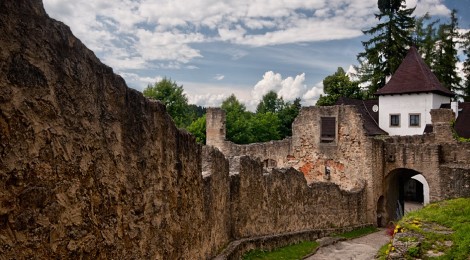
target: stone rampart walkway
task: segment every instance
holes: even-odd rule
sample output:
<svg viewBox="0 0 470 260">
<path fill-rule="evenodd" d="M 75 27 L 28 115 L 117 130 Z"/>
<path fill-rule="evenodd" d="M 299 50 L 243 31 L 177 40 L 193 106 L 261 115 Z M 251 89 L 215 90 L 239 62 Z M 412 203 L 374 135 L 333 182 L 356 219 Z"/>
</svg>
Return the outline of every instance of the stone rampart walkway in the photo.
<svg viewBox="0 0 470 260">
<path fill-rule="evenodd" d="M 380 230 L 380 231 L 358 238 L 350 240 L 338 242 L 334 244 L 324 247 L 320 248 L 314 255 L 305 259 L 312 260 L 367 260 L 374 259 L 376 254 L 380 247 L 390 241 L 390 237 L 385 233 L 385 230 Z"/>
</svg>

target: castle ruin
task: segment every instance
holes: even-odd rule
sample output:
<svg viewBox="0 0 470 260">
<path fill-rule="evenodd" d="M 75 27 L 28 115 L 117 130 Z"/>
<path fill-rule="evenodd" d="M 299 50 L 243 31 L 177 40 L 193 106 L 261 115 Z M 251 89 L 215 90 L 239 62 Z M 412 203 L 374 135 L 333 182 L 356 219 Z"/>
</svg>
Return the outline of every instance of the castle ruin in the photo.
<svg viewBox="0 0 470 260">
<path fill-rule="evenodd" d="M 225 142 L 223 112 L 215 109 L 208 114 L 208 144 L 218 148 L 196 144 L 194 137 L 176 127 L 162 104 L 147 99 L 139 92 L 128 88 L 122 78 L 105 65 L 73 35 L 67 26 L 48 17 L 40 0 L 0 1 L 0 152 L 0 256 L 7 258 L 161 259 L 210 259 L 216 257 L 235 259 L 248 248 L 277 246 L 305 239 L 312 239 L 364 225 L 377 225 L 377 211 L 387 213 L 388 198 L 399 195 L 391 182 L 419 171 L 429 182 L 432 200 L 469 195 L 470 170 L 469 165 L 470 145 L 453 142 L 449 135 L 448 110 L 435 111 L 434 133 L 427 136 L 404 138 L 380 138 L 368 135 L 362 127 L 361 116 L 354 107 L 304 108 L 294 124 L 294 137 L 277 142 L 239 146 Z M 329 132 L 321 136 L 321 118 L 328 118 Z"/>
</svg>

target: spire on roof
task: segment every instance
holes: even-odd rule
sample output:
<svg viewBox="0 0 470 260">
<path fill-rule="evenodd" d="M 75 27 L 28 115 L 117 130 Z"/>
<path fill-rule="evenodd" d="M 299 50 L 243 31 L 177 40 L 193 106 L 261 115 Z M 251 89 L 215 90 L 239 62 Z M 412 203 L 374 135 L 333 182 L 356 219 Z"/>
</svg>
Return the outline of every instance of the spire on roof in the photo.
<svg viewBox="0 0 470 260">
<path fill-rule="evenodd" d="M 388 83 L 376 92 L 376 95 L 406 94 L 416 93 L 431 92 L 450 97 L 455 95 L 452 92 L 443 86 L 432 72 L 428 65 L 423 60 L 414 46 L 411 46 L 406 56 Z"/>
</svg>

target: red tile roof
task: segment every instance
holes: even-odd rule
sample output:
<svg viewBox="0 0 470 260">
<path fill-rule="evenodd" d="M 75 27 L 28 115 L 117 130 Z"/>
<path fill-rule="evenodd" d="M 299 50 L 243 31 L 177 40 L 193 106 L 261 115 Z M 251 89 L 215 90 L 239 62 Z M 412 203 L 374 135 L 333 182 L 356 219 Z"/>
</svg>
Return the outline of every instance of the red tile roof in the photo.
<svg viewBox="0 0 470 260">
<path fill-rule="evenodd" d="M 442 85 L 418 53 L 417 48 L 411 46 L 405 58 L 387 84 L 376 92 L 376 95 L 405 94 L 429 92 L 435 93 L 446 96 L 454 96 L 453 93 Z"/>
</svg>

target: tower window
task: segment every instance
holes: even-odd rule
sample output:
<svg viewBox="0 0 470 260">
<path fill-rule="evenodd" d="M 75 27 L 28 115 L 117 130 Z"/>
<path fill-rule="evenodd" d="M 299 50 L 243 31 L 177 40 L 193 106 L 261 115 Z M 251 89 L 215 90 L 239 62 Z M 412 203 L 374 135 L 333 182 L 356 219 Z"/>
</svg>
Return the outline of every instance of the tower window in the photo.
<svg viewBox="0 0 470 260">
<path fill-rule="evenodd" d="M 409 126 L 412 127 L 419 127 L 420 125 L 420 114 L 410 114 L 409 117 Z"/>
<path fill-rule="evenodd" d="M 391 114 L 390 117 L 390 126 L 393 127 L 399 127 L 400 125 L 400 114 Z"/>
</svg>

